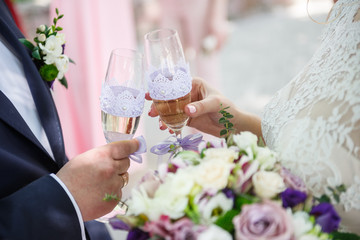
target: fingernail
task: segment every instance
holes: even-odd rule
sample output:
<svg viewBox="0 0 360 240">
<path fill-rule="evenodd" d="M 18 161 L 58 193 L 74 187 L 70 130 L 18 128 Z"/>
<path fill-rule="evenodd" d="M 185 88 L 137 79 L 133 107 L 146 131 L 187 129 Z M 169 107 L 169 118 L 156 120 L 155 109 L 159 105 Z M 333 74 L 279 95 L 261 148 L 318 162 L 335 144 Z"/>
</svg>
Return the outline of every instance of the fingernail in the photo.
<svg viewBox="0 0 360 240">
<path fill-rule="evenodd" d="M 189 105 L 188 108 L 190 113 L 195 113 L 196 112 L 196 108 L 192 105 Z"/>
<path fill-rule="evenodd" d="M 161 129 L 163 126 L 162 121 L 159 121 L 159 128 Z"/>
</svg>

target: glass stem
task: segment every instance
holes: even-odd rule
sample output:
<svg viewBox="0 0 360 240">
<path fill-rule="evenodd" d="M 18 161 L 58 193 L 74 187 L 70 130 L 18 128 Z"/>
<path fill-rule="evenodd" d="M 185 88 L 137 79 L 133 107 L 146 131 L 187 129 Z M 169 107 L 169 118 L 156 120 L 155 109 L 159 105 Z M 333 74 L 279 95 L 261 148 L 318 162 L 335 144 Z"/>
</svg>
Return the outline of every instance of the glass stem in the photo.
<svg viewBox="0 0 360 240">
<path fill-rule="evenodd" d="M 182 139 L 182 131 L 180 130 L 174 131 L 175 134 L 177 139 Z"/>
</svg>

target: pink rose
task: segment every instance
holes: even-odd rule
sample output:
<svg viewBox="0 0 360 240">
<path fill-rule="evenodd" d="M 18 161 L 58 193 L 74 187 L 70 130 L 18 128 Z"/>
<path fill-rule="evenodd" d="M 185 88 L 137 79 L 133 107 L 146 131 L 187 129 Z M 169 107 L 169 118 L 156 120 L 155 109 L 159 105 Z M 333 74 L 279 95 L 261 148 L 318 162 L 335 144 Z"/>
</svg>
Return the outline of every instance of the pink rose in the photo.
<svg viewBox="0 0 360 240">
<path fill-rule="evenodd" d="M 199 233 L 196 231 L 194 231 L 194 226 L 191 220 L 187 218 L 183 218 L 179 220 L 172 223 L 169 217 L 163 214 L 158 221 L 146 222 L 143 228 L 144 231 L 149 232 L 150 236 L 152 237 L 156 236 L 161 237 L 164 239 L 179 240 L 187 239 L 190 240 L 196 240 Z M 198 229 L 201 230 L 203 229 Z"/>
<path fill-rule="evenodd" d="M 283 167 L 282 167 L 279 174 L 283 177 L 285 185 L 289 188 L 302 192 L 307 193 L 307 189 L 305 184 L 301 178 L 297 176 L 292 173 L 287 169 Z"/>
<path fill-rule="evenodd" d="M 139 186 L 142 186 L 150 198 L 153 198 L 154 196 L 155 191 L 157 190 L 161 183 L 161 182 L 158 176 L 157 177 L 153 171 L 149 171 L 143 176 L 139 184 Z"/>
<path fill-rule="evenodd" d="M 264 239 L 271 240 L 294 240 L 294 231 L 291 217 L 286 211 L 286 210 L 276 203 L 271 201 L 267 201 L 258 204 L 246 205 L 242 206 L 242 212 L 233 219 L 233 223 L 235 227 L 235 236 L 237 240 L 241 240 L 245 239 L 250 240 L 260 240 Z"/>
</svg>

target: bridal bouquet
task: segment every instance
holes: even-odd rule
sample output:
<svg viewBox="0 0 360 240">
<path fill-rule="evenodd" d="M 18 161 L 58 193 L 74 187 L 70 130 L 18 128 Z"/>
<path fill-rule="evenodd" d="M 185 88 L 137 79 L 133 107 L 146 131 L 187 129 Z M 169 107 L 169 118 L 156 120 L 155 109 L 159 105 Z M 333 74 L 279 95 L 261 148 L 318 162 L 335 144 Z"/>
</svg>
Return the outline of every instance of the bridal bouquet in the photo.
<svg viewBox="0 0 360 240">
<path fill-rule="evenodd" d="M 127 214 L 111 219 L 110 223 L 115 228 L 129 231 L 127 239 L 197 239 L 201 240 L 222 239 L 249 239 L 286 240 L 333 239 L 332 232 L 339 227 L 340 218 L 330 203 L 318 201 L 309 194 L 303 181 L 279 164 L 277 154 L 266 147 L 258 144 L 258 137 L 249 132 L 244 132 L 236 135 L 231 135 L 226 139 L 220 139 L 210 142 L 201 142 L 198 147 L 198 151 L 181 151 L 176 154 L 166 163 L 162 164 L 156 172 L 150 172 L 144 176 L 138 186 L 132 189 L 131 198 L 126 201 L 129 207 Z"/>
</svg>

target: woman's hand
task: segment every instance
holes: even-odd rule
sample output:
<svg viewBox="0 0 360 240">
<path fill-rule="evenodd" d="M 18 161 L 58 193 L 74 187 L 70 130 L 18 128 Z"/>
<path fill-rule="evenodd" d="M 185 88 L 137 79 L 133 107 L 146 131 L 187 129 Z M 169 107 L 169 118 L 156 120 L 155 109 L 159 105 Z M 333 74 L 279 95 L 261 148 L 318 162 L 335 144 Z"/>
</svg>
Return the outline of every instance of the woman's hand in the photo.
<svg viewBox="0 0 360 240">
<path fill-rule="evenodd" d="M 191 103 L 186 106 L 184 110 L 185 112 L 190 118 L 187 125 L 194 128 L 198 129 L 200 131 L 216 136 L 220 136 L 220 131 L 225 128 L 218 123 L 219 119 L 223 116 L 219 113 L 221 107 L 220 103 L 224 107 L 230 106 L 229 113 L 236 114 L 237 110 L 231 101 L 226 98 L 217 91 L 206 84 L 205 81 L 199 78 L 195 78 L 192 82 Z M 149 116 L 154 117 L 159 116 L 153 103 L 149 112 Z M 160 129 L 164 130 L 167 128 L 165 124 L 160 121 Z M 151 98 L 147 93 L 146 98 L 147 100 L 151 100 Z"/>
</svg>

